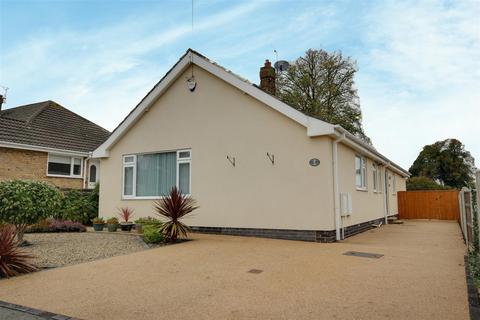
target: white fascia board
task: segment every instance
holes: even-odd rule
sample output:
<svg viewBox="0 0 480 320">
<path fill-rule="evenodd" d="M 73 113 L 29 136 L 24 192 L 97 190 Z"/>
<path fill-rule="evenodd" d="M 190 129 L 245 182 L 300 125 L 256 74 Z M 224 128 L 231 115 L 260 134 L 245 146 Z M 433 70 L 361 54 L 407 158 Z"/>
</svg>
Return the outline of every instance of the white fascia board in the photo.
<svg viewBox="0 0 480 320">
<path fill-rule="evenodd" d="M 92 154 L 92 158 L 103 158 L 109 156 L 109 148 L 115 144 L 142 115 L 166 90 L 190 64 L 191 53 L 180 60 L 177 64 L 165 77 L 140 103 L 125 119 L 114 131 L 105 142 L 96 149 Z"/>
<path fill-rule="evenodd" d="M 43 152 L 60 154 L 64 155 L 75 156 L 88 157 L 90 153 L 86 152 L 83 152 L 67 150 L 47 147 L 30 145 L 24 144 L 14 143 L 10 142 L 0 141 L 0 147 L 16 149 L 28 150 L 35 151 Z"/>
<path fill-rule="evenodd" d="M 315 118 L 309 117 L 308 116 L 307 123 L 307 135 L 310 137 L 326 135 L 334 135 L 335 133 L 335 129 L 334 125 L 328 123 Z"/>
<path fill-rule="evenodd" d="M 335 126 L 335 128 L 340 134 L 345 134 L 345 138 L 341 142 L 349 146 L 355 150 L 389 167 L 393 171 L 404 177 L 408 178 L 410 175 L 408 172 L 381 154 L 377 151 L 371 150 L 366 147 L 366 143 L 357 141 L 358 139 L 350 133 L 340 126 Z"/>
</svg>

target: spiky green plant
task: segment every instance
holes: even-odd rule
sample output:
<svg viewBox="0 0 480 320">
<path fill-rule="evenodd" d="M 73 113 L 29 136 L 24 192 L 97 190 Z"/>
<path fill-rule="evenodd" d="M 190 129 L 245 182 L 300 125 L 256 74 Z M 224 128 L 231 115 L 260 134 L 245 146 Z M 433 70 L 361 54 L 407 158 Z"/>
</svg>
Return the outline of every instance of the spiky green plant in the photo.
<svg viewBox="0 0 480 320">
<path fill-rule="evenodd" d="M 190 213 L 198 208 L 196 205 L 196 201 L 190 197 L 183 194 L 175 187 L 173 187 L 168 195 L 154 202 L 155 214 L 168 220 L 159 227 L 159 230 L 165 237 L 173 242 L 177 241 L 178 238 L 183 237 L 188 237 L 188 234 L 191 230 L 189 226 L 180 221 L 183 218 Z"/>
<path fill-rule="evenodd" d="M 6 278 L 18 275 L 20 274 L 32 272 L 39 269 L 31 262 L 32 256 L 19 248 L 18 243 L 15 239 L 16 235 L 15 227 L 6 225 L 0 228 L 0 278 L 4 277 Z"/>
</svg>

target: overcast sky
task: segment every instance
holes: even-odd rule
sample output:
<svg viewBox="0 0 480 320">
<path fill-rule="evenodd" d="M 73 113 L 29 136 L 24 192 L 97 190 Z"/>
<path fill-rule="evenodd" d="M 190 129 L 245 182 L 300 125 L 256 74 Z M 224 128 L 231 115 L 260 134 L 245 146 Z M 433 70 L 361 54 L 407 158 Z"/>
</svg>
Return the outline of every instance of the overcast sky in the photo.
<svg viewBox="0 0 480 320">
<path fill-rule="evenodd" d="M 274 50 L 278 51 L 278 59 L 295 60 L 309 48 L 320 48 L 330 51 L 341 50 L 343 54 L 356 60 L 359 68 L 356 78 L 366 133 L 371 137 L 377 149 L 397 163 L 408 169 L 424 145 L 448 138 L 456 138 L 462 141 L 480 164 L 480 1 L 263 1 L 218 1 L 194 0 L 194 31 L 191 30 L 191 0 L 151 1 L 40 1 L 0 0 L 0 85 L 9 87 L 6 108 L 46 100 L 53 100 L 112 131 L 128 113 L 190 46 L 216 62 L 257 84 L 258 72 L 265 58 L 275 60 Z"/>
</svg>

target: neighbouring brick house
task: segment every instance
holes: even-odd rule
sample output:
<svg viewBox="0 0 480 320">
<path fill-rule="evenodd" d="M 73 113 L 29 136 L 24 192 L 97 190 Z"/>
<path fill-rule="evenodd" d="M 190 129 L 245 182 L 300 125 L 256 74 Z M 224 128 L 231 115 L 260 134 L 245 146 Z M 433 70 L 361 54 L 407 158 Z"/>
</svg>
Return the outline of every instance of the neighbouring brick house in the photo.
<svg viewBox="0 0 480 320">
<path fill-rule="evenodd" d="M 99 161 L 90 159 L 90 153 L 107 139 L 110 133 L 101 127 L 54 102 L 48 101 L 31 104 L 8 109 L 0 110 L 0 180 L 17 179 L 29 179 L 47 181 L 61 188 L 74 188 L 81 189 L 94 187 L 99 178 Z"/>
</svg>

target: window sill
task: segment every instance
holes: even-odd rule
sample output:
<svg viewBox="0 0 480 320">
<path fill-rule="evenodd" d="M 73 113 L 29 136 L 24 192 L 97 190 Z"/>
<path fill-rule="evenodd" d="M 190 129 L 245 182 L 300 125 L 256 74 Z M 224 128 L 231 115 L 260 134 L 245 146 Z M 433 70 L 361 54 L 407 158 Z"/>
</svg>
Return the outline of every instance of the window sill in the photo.
<svg viewBox="0 0 480 320">
<path fill-rule="evenodd" d="M 166 196 L 152 196 L 134 197 L 128 197 L 122 196 L 121 200 L 158 200 L 166 198 Z M 188 195 L 183 195 L 189 197 L 192 195 L 190 194 L 186 194 Z"/>
<path fill-rule="evenodd" d="M 366 188 L 358 188 L 357 186 L 356 191 L 367 192 L 368 192 L 368 189 Z"/>
<path fill-rule="evenodd" d="M 47 174 L 47 177 L 63 178 L 76 179 L 83 179 L 83 177 L 81 176 L 62 175 Z"/>
</svg>

